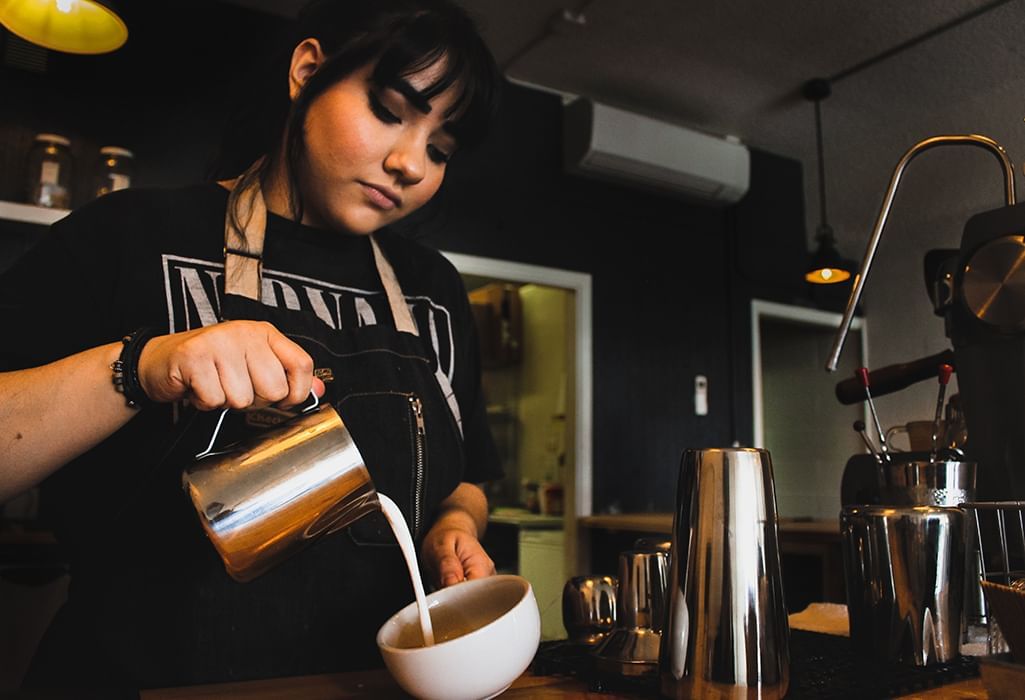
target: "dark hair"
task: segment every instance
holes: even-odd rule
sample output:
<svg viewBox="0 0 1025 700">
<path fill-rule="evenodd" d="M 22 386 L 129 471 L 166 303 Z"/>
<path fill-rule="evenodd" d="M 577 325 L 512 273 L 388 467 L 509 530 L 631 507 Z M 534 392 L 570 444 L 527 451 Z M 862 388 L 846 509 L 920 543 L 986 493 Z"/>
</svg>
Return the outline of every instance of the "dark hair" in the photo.
<svg viewBox="0 0 1025 700">
<path fill-rule="evenodd" d="M 248 117 L 244 114 L 226 130 L 220 154 L 211 174 L 216 178 L 236 177 L 263 155 L 268 157 L 256 167 L 246 171 L 233 194 L 238 194 L 268 170 L 284 135 L 284 155 L 293 215 L 301 220 L 303 206 L 298 177 L 305 154 L 303 127 L 310 103 L 328 88 L 368 63 L 375 62 L 371 80 L 385 86 L 444 60 L 444 69 L 433 85 L 422 91 L 428 99 L 455 85 L 458 95 L 445 117 L 451 117 L 451 131 L 461 149 L 473 147 L 482 140 L 496 111 L 501 77 L 494 60 L 468 13 L 449 0 L 313 0 L 301 11 L 287 39 L 270 66 L 270 82 L 248 96 Z M 306 38 L 318 39 L 326 60 L 307 82 L 294 102 L 289 98 L 287 76 L 294 47 Z M 234 212 L 234 198 L 228 210 Z"/>
</svg>

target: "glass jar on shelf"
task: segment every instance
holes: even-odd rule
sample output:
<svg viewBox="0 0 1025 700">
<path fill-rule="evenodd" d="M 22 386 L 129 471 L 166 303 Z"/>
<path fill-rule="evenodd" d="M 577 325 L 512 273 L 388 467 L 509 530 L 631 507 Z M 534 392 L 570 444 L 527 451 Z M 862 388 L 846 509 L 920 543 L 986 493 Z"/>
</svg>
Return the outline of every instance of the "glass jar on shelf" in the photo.
<svg viewBox="0 0 1025 700">
<path fill-rule="evenodd" d="M 100 156 L 95 176 L 94 196 L 98 197 L 108 193 L 130 187 L 134 168 L 134 156 L 131 150 L 116 146 L 104 146 L 99 150 Z"/>
<path fill-rule="evenodd" d="M 28 186 L 29 202 L 40 207 L 67 209 L 71 206 L 71 190 L 73 162 L 70 139 L 60 135 L 47 133 L 41 133 L 36 135 L 28 157 Z"/>
</svg>

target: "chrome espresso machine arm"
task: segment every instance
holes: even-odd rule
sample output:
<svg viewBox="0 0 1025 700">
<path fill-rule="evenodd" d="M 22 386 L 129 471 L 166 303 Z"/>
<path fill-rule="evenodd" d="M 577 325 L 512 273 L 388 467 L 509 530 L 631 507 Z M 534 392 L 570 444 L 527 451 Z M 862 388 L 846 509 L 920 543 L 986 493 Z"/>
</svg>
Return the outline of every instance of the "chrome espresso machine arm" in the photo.
<svg viewBox="0 0 1025 700">
<path fill-rule="evenodd" d="M 1013 166 L 1004 148 L 994 140 L 982 135 L 970 134 L 966 135 L 944 135 L 931 137 L 921 141 L 910 148 L 902 157 L 895 168 L 872 234 L 858 272 L 855 278 L 842 321 L 838 329 L 826 366 L 826 371 L 835 371 L 858 304 L 861 297 L 869 270 L 879 243 L 900 181 L 905 169 L 912 159 L 921 153 L 938 146 L 947 145 L 965 145 L 978 147 L 988 150 L 999 160 L 1003 169 L 1007 206 L 1014 205 L 1016 200 L 1014 173 Z"/>
</svg>

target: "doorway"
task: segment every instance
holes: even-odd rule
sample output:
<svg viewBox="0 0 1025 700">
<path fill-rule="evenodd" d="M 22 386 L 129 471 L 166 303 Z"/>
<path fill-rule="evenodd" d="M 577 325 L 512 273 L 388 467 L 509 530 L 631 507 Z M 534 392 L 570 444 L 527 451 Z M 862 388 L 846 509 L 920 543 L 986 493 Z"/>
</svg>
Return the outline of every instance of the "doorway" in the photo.
<svg viewBox="0 0 1025 700">
<path fill-rule="evenodd" d="M 555 639 L 566 636 L 561 621 L 561 590 L 570 573 L 587 569 L 587 551 L 577 527 L 577 517 L 591 514 L 591 275 L 551 268 L 445 253 L 463 277 L 480 336 L 483 386 L 489 422 L 504 467 L 505 479 L 489 485 L 489 524 L 484 543 L 500 571 L 518 573 L 532 582 L 542 616 L 542 639 Z"/>
<path fill-rule="evenodd" d="M 863 319 L 854 318 L 837 372 L 826 372 L 825 365 L 842 316 L 834 313 L 758 300 L 751 303 L 754 413 L 754 446 L 766 448 L 772 457 L 778 516 L 782 519 L 836 521 L 840 510 L 840 489 L 844 469 L 850 456 L 864 452 L 865 446 L 852 424 L 858 420 L 867 421 L 867 410 L 863 403 L 843 406 L 834 395 L 836 382 L 853 375 L 858 367 L 867 366 L 867 331 Z"/>
</svg>

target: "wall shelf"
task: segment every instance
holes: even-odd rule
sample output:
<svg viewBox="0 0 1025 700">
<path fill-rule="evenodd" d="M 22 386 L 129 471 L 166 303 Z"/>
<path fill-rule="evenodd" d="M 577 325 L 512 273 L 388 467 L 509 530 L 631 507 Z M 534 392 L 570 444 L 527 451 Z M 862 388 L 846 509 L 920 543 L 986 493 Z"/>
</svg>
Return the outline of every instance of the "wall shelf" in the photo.
<svg viewBox="0 0 1025 700">
<path fill-rule="evenodd" d="M 5 201 L 0 201 L 0 219 L 43 225 L 49 225 L 61 219 L 68 214 L 71 210 L 40 207 L 28 204 Z"/>
</svg>

